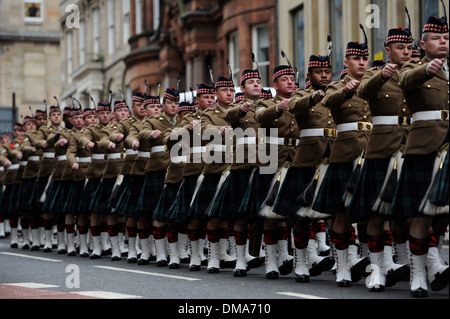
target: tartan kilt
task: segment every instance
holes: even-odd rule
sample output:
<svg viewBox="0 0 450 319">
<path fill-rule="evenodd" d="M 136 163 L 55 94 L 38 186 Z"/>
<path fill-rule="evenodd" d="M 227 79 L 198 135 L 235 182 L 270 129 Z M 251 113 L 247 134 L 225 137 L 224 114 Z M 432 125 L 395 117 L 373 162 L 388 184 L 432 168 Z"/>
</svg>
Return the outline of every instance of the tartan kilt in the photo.
<svg viewBox="0 0 450 319">
<path fill-rule="evenodd" d="M 323 214 L 334 215 L 341 213 L 346 213 L 343 197 L 346 189 L 346 185 L 353 171 L 354 165 L 353 161 L 346 163 L 330 163 L 325 176 L 312 207 L 313 210 Z"/>
<path fill-rule="evenodd" d="M 33 190 L 31 196 L 29 200 L 29 205 L 33 211 L 41 211 L 43 208 L 43 203 L 39 201 L 44 192 L 50 177 L 50 175 L 48 176 L 42 177 L 38 177 L 34 185 Z"/>
<path fill-rule="evenodd" d="M 280 187 L 278 195 L 273 207 L 272 211 L 277 214 L 293 220 L 302 219 L 304 218 L 297 215 L 297 210 L 302 207 L 297 202 L 297 198 L 306 188 L 314 177 L 316 169 L 314 167 L 310 168 L 302 168 L 290 167 L 287 172 L 286 176 L 283 183 Z"/>
<path fill-rule="evenodd" d="M 10 200 L 8 208 L 8 214 L 13 217 L 17 217 L 21 214 L 20 213 L 17 209 L 19 198 L 20 197 L 18 197 L 21 184 L 22 183 L 14 183 L 13 186 L 10 196 Z"/>
<path fill-rule="evenodd" d="M 46 192 L 46 196 L 45 199 L 43 206 L 43 211 L 46 213 L 50 214 L 54 214 L 53 208 L 57 199 L 55 196 L 58 187 L 61 182 L 62 181 L 51 181 L 49 186 Z"/>
<path fill-rule="evenodd" d="M 83 195 L 84 187 L 86 182 L 87 181 L 84 180 L 80 181 L 74 181 L 72 182 L 68 191 L 67 198 L 64 202 L 63 211 L 69 214 L 78 216 L 80 213 L 79 208 L 79 204 L 81 201 Z"/>
<path fill-rule="evenodd" d="M 20 185 L 19 191 L 18 194 L 18 199 L 17 203 L 16 210 L 24 212 L 28 212 L 32 210 L 32 208 L 29 200 L 32 194 L 34 186 L 36 182 L 36 178 L 31 178 L 33 179 L 23 179 Z"/>
<path fill-rule="evenodd" d="M 117 179 L 115 178 L 108 178 L 106 179 L 102 179 L 97 189 L 94 194 L 89 207 L 89 211 L 94 213 L 103 215 L 107 215 L 111 214 L 110 202 L 109 202 L 115 183 Z"/>
<path fill-rule="evenodd" d="M 214 197 L 214 195 L 217 190 L 220 179 L 223 174 L 209 174 L 204 176 L 204 178 L 199 188 L 197 193 L 190 206 L 189 213 L 188 213 L 191 219 L 206 219 L 210 217 L 207 214 L 209 206 Z"/>
<path fill-rule="evenodd" d="M 6 185 L 5 189 L 4 189 L 1 203 L 0 210 L 0 216 L 2 216 L 4 218 L 9 218 L 10 214 L 9 208 L 10 206 L 11 198 L 14 186 L 13 184 L 9 185 Z"/>
<path fill-rule="evenodd" d="M 64 215 L 67 213 L 64 209 L 65 204 L 73 181 L 68 180 L 70 181 L 60 181 L 56 190 L 55 190 L 54 196 L 54 200 L 52 200 L 52 205 L 51 203 L 50 209 L 53 213 L 57 214 Z"/>
<path fill-rule="evenodd" d="M 88 180 L 85 186 L 79 203 L 78 210 L 79 214 L 86 214 L 90 215 L 91 211 L 89 209 L 90 204 L 95 193 L 102 179 L 102 177 L 96 177 L 98 178 L 94 178 L 88 179 Z"/>
<path fill-rule="evenodd" d="M 259 211 L 268 194 L 270 190 L 272 180 L 276 174 L 261 174 L 258 168 L 254 173 L 251 183 L 247 189 L 243 199 L 236 214 L 235 219 L 244 220 L 256 220 L 261 217 L 259 215 Z"/>
<path fill-rule="evenodd" d="M 141 214 L 138 214 L 138 205 L 140 193 L 143 188 L 145 177 L 144 175 L 140 176 L 135 175 L 131 175 L 129 180 L 125 187 L 122 194 L 119 197 L 115 207 L 115 210 L 119 215 L 132 218 L 137 218 L 141 217 Z"/>
<path fill-rule="evenodd" d="M 443 163 L 441 175 L 440 175 L 435 188 L 434 189 L 430 201 L 433 204 L 437 206 L 449 206 L 449 174 L 448 170 L 449 162 L 449 153 L 448 151 Z"/>
<path fill-rule="evenodd" d="M 126 189 L 128 185 L 132 179 L 132 176 L 130 175 L 124 175 L 123 178 L 122 182 L 120 184 L 115 197 L 113 198 L 110 204 L 110 207 L 112 212 L 117 212 L 116 207 L 119 206 L 120 202 L 120 200 Z"/>
<path fill-rule="evenodd" d="M 165 222 L 169 223 L 177 220 L 176 215 L 175 217 L 170 213 L 171 209 L 173 212 L 172 206 L 176 204 L 177 202 L 179 192 L 183 184 L 182 182 L 172 184 L 165 184 L 161 195 L 153 215 L 153 219 L 160 222 Z"/>
<path fill-rule="evenodd" d="M 212 204 L 209 214 L 209 218 L 218 218 L 224 221 L 233 221 L 237 211 L 238 210 L 246 192 L 250 184 L 250 179 L 255 168 L 252 167 L 245 170 L 231 170 L 227 178 L 220 189 L 216 198 Z"/>
<path fill-rule="evenodd" d="M 140 192 L 138 203 L 138 212 L 143 214 L 151 219 L 153 216 L 154 210 L 156 207 L 163 190 L 166 173 L 166 170 L 162 171 L 150 172 L 146 174 L 143 186 Z"/>
<path fill-rule="evenodd" d="M 372 210 L 373 207 L 383 186 L 391 158 L 387 158 L 385 159 L 365 159 L 364 163 L 361 169 L 351 200 L 350 204 L 347 210 L 348 215 L 352 216 L 352 220 L 355 221 L 367 219 L 373 216 L 377 216 L 380 214 Z"/>
<path fill-rule="evenodd" d="M 418 217 L 427 216 L 419 211 L 420 204 L 426 193 L 432 179 L 434 163 L 436 158 L 436 152 L 425 155 L 412 155 L 404 156 L 404 161 L 396 192 L 395 193 L 390 214 L 396 217 Z"/>
<path fill-rule="evenodd" d="M 197 185 L 197 181 L 200 175 L 195 175 L 191 176 L 186 176 L 180 186 L 176 196 L 175 200 L 169 208 L 167 212 L 167 220 L 171 222 L 176 221 L 191 221 L 190 217 L 188 214 L 190 209 L 190 205 Z"/>
</svg>

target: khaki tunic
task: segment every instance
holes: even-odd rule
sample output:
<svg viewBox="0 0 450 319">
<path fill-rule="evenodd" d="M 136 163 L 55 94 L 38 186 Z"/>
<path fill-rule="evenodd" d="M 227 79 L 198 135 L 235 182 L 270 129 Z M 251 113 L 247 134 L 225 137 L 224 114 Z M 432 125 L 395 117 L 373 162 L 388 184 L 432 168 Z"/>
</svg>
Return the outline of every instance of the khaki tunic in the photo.
<svg viewBox="0 0 450 319">
<path fill-rule="evenodd" d="M 37 130 L 32 130 L 34 131 L 29 131 L 25 132 L 22 144 L 21 143 L 20 149 L 23 155 L 23 160 L 28 162 L 23 172 L 22 179 L 32 179 L 37 177 L 40 165 L 40 161 L 29 161 L 29 156 L 35 156 L 40 158 L 41 160 L 43 151 L 37 148 L 36 147 Z M 37 150 L 33 152 L 33 147 Z"/>
<path fill-rule="evenodd" d="M 91 152 L 86 150 L 82 141 L 83 136 L 85 128 L 83 130 L 75 132 L 74 131 L 67 150 L 67 164 L 71 169 L 75 163 L 79 164 L 79 169 L 73 172 L 73 181 L 81 181 L 86 179 L 87 172 L 89 167 L 90 163 L 83 162 L 79 162 L 79 158 L 86 158 L 91 157 Z"/>
<path fill-rule="evenodd" d="M 106 160 L 104 159 L 105 149 L 102 149 L 99 145 L 100 140 L 102 135 L 102 130 L 104 126 L 100 124 L 92 125 L 87 127 L 84 131 L 83 135 L 81 138 L 81 142 L 84 148 L 92 141 L 95 145 L 91 151 L 92 154 L 99 156 L 103 155 L 103 159 L 96 159 L 92 158 L 92 160 L 89 166 L 87 171 L 86 178 L 90 179 L 102 177 L 103 175 L 104 169 L 106 165 Z"/>
<path fill-rule="evenodd" d="M 119 143 L 116 143 L 116 148 L 112 150 L 109 150 L 108 147 L 112 140 L 112 135 L 119 127 L 115 124 L 111 124 L 104 127 L 101 132 L 101 137 L 99 143 L 99 148 L 105 151 L 106 164 L 103 175 L 103 178 L 108 179 L 113 178 L 117 178 L 120 174 L 123 164 L 126 152 L 124 140 Z M 121 157 L 118 159 L 107 159 L 108 154 L 113 154 L 115 153 L 120 153 Z"/>
<path fill-rule="evenodd" d="M 59 140 L 55 144 L 54 149 L 55 147 L 55 152 L 56 164 L 54 169 L 52 173 L 52 181 L 69 181 L 73 179 L 72 169 L 67 164 L 67 160 L 58 160 L 58 156 L 66 156 L 67 149 L 69 144 L 72 137 L 72 131 L 64 128 L 61 130 L 61 134 Z M 60 145 L 61 139 L 65 139 L 69 142 L 62 147 Z"/>
<path fill-rule="evenodd" d="M 56 128 L 52 126 L 48 127 L 49 126 L 44 126 L 39 128 L 36 138 L 36 148 L 39 152 L 46 153 L 55 153 L 54 145 L 56 141 L 54 140 L 56 133 L 60 133 L 60 128 Z M 42 157 L 38 174 L 38 177 L 46 177 L 51 175 L 53 169 L 56 163 L 56 158 L 50 158 Z M 42 146 L 44 142 L 47 142 L 47 147 L 44 149 Z"/>
<path fill-rule="evenodd" d="M 116 126 L 117 127 L 110 135 L 110 140 L 115 143 L 116 142 L 116 138 L 119 134 L 123 134 L 124 138 L 123 143 L 125 150 L 133 149 L 131 147 L 126 145 L 125 141 L 128 136 L 133 125 L 139 121 L 133 116 L 123 120 L 119 122 Z M 120 174 L 123 175 L 130 175 L 135 160 L 138 155 L 126 155 L 122 166 Z"/>
</svg>

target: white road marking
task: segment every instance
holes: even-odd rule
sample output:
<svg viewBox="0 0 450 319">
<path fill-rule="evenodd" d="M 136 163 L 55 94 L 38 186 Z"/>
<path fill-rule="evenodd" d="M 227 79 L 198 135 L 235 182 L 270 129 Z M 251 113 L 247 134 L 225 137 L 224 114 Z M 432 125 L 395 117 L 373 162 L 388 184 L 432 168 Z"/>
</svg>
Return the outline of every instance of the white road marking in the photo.
<svg viewBox="0 0 450 319">
<path fill-rule="evenodd" d="M 277 292 L 277 294 L 279 294 L 294 297 L 305 299 L 328 299 L 330 298 L 321 297 L 313 295 L 302 294 L 298 293 L 288 292 Z"/>
<path fill-rule="evenodd" d="M 27 288 L 39 289 L 52 288 L 59 288 L 59 286 L 55 285 L 46 284 L 34 283 L 12 283 L 8 284 L 4 284 L 4 285 L 20 287 Z"/>
<path fill-rule="evenodd" d="M 47 258 L 32 256 L 21 254 L 12 253 L 6 252 L 1 252 L 0 254 L 8 255 L 13 256 L 26 258 L 39 260 L 43 261 L 56 262 L 63 262 L 63 260 L 60 260 Z"/>
<path fill-rule="evenodd" d="M 111 292 L 101 291 L 84 291 L 80 292 L 71 292 L 72 294 L 76 294 L 91 297 L 107 299 L 135 299 L 142 298 L 142 296 L 123 294 Z"/>
<path fill-rule="evenodd" d="M 127 269 L 113 267 L 103 266 L 95 266 L 93 267 L 104 269 L 119 271 L 134 273 L 146 275 L 162 277 L 191 281 L 192 281 L 203 280 L 201 279 L 196 278 L 181 276 L 169 275 L 165 274 L 149 272 Z"/>
</svg>

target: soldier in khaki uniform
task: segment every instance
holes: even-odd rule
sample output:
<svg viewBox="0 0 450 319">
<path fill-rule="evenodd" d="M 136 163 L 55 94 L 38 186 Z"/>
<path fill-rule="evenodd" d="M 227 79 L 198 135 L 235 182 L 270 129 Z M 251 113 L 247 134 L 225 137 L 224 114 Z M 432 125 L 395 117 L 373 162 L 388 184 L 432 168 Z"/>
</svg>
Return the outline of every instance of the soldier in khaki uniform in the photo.
<svg viewBox="0 0 450 319">
<path fill-rule="evenodd" d="M 101 136 L 98 145 L 99 150 L 104 152 L 106 160 L 106 164 L 101 181 L 95 192 L 91 202 L 89 210 L 92 212 L 91 216 L 91 220 L 100 219 L 106 219 L 107 225 L 107 231 L 111 245 L 111 261 L 117 261 L 121 259 L 121 253 L 119 244 L 118 227 L 118 216 L 112 210 L 111 204 L 113 199 L 115 184 L 120 180 L 119 177 L 125 157 L 126 156 L 123 138 L 117 137 L 112 142 L 111 134 L 118 129 L 117 123 L 110 123 L 102 129 Z M 127 104 L 123 101 L 118 100 L 114 102 L 113 113 L 118 122 L 130 117 L 130 113 Z M 97 226 L 91 222 L 91 226 Z"/>
<path fill-rule="evenodd" d="M 405 97 L 402 90 L 398 85 L 399 71 L 404 64 L 410 61 L 412 50 L 412 37 L 410 31 L 396 28 L 390 30 L 386 42 L 386 51 L 390 59 L 388 64 L 380 68 L 373 67 L 365 75 L 357 91 L 358 96 L 369 101 L 369 106 L 372 114 L 373 128 L 365 149 L 365 160 L 350 203 L 347 212 L 356 219 L 369 219 L 367 229 L 369 256 L 372 264 L 379 268 L 372 271 L 368 288 L 372 291 L 382 291 L 386 285 L 391 286 L 396 283 L 395 276 L 402 279 L 402 272 L 409 276 L 409 265 L 394 265 L 392 258 L 392 248 L 384 245 L 389 238 L 385 238 L 384 225 L 385 217 L 373 211 L 373 205 L 381 191 L 391 159 L 396 160 L 396 155 L 404 146 L 410 123 L 410 115 L 407 110 Z"/>
<path fill-rule="evenodd" d="M 91 205 L 92 199 L 101 181 L 106 164 L 104 149 L 101 148 L 99 144 L 102 136 L 102 129 L 109 124 L 111 112 L 111 102 L 98 102 L 96 109 L 98 124 L 88 126 L 84 131 L 83 135 L 81 138 L 81 145 L 87 150 L 91 152 L 91 160 L 86 175 L 88 181 L 84 189 L 79 208 L 80 212 L 91 215 Z M 103 250 L 103 254 L 107 254 L 108 247 L 106 239 L 107 232 L 104 228 L 104 224 L 100 224 L 100 216 L 92 215 L 90 222 L 90 230 L 93 241 L 93 250 L 90 256 L 91 259 L 97 259 L 101 257 Z"/>
<path fill-rule="evenodd" d="M 258 180 L 260 184 L 256 193 L 256 209 L 260 210 L 260 206 L 265 205 L 261 208 L 260 215 L 264 217 L 263 234 L 264 236 L 266 279 L 278 279 L 280 273 L 287 276 L 292 270 L 293 258 L 288 252 L 287 238 L 289 237 L 286 222 L 271 213 L 270 209 L 264 209 L 268 206 L 272 206 L 271 199 L 266 197 L 276 197 L 281 180 L 281 175 L 291 164 L 294 157 L 297 144 L 300 133 L 294 115 L 288 111 L 289 98 L 295 89 L 295 72 L 290 66 L 281 65 L 273 69 L 273 81 L 276 92 L 276 97 L 262 100 L 258 104 L 255 117 L 265 131 L 266 136 L 261 138 L 265 138 L 266 149 L 266 153 L 271 154 L 276 149 L 276 161 L 277 173 L 267 174 L 260 173 Z M 272 136 L 271 129 L 277 129 L 277 136 Z M 267 167 L 270 163 L 265 164 L 259 164 L 263 167 Z M 269 189 L 272 183 L 273 189 Z M 271 183 L 272 178 L 276 179 Z"/>
<path fill-rule="evenodd" d="M 144 123 L 143 128 L 139 134 L 139 143 L 140 147 L 146 147 L 147 152 L 151 154 L 146 162 L 144 170 L 145 174 L 145 178 L 143 186 L 139 196 L 138 210 L 141 215 L 138 221 L 138 229 L 139 237 L 145 242 L 149 237 L 151 224 L 149 222 L 153 221 L 153 237 L 155 242 L 156 255 L 156 259 L 159 266 L 167 266 L 167 259 L 165 249 L 165 240 L 167 229 L 166 224 L 152 219 L 164 186 L 167 169 L 170 163 L 170 155 L 165 151 L 164 136 L 166 130 L 175 128 L 179 123 L 177 116 L 179 100 L 179 91 L 174 89 L 169 88 L 164 92 L 163 107 L 163 112 L 160 116 L 148 118 Z M 138 158 L 135 164 L 137 164 Z"/>
<path fill-rule="evenodd" d="M 261 79 L 258 70 L 247 69 L 242 72 L 241 81 L 241 89 L 244 94 L 244 99 L 237 103 L 232 103 L 224 113 L 223 117 L 233 129 L 237 129 L 242 130 L 239 137 L 235 138 L 233 149 L 234 150 L 233 159 L 228 177 L 219 190 L 217 196 L 211 205 L 210 218 L 218 218 L 224 221 L 230 221 L 235 222 L 234 231 L 236 243 L 237 260 L 234 272 L 234 276 L 239 277 L 246 276 L 247 272 L 247 266 L 252 267 L 261 265 L 259 258 L 255 257 L 248 261 L 246 256 L 248 232 L 248 219 L 255 216 L 246 216 L 245 212 L 238 212 L 248 187 L 252 179 L 257 163 L 256 154 L 257 156 L 257 130 L 260 126 L 255 119 L 256 106 L 261 94 Z M 247 137 L 242 135 L 247 133 Z"/>
<path fill-rule="evenodd" d="M 356 257 L 357 253 L 357 247 L 350 244 L 350 219 L 346 212 L 344 197 L 348 181 L 351 177 L 354 166 L 354 161 L 359 158 L 367 142 L 372 125 L 370 112 L 367 102 L 356 95 L 356 91 L 369 65 L 367 41 L 364 43 L 350 42 L 347 47 L 344 63 L 348 70 L 348 75 L 342 80 L 338 82 L 333 82 L 327 86 L 325 96 L 322 101 L 323 105 L 331 110 L 332 116 L 337 126 L 337 136 L 332 146 L 329 161 L 329 166 L 314 203 L 312 209 L 323 214 L 327 214 L 334 218 L 331 235 L 336 249 L 337 261 L 336 282 L 339 287 L 350 287 L 352 282 L 351 267 L 354 274 L 353 281 L 359 280 L 369 260 L 360 260 Z"/>
<path fill-rule="evenodd" d="M 72 255 L 71 245 L 74 235 L 73 231 L 76 223 L 76 228 L 79 235 L 79 256 L 88 258 L 89 254 L 87 243 L 87 237 L 89 225 L 88 216 L 88 212 L 84 210 L 80 210 L 80 204 L 86 182 L 86 175 L 90 164 L 92 160 L 90 151 L 86 150 L 82 141 L 84 131 L 86 127 L 97 124 L 97 117 L 96 110 L 92 108 L 85 108 L 82 112 L 83 127 L 80 131 L 78 125 L 78 119 L 79 115 L 75 115 L 73 120 L 75 124 L 72 137 L 69 144 L 66 154 L 67 158 L 67 164 L 73 172 L 73 180 L 67 196 L 63 209 L 66 213 L 66 218 L 65 222 L 68 239 L 68 253 Z"/>
<path fill-rule="evenodd" d="M 55 144 L 59 138 L 61 131 L 62 114 L 58 103 L 50 107 L 49 114 L 50 125 L 40 127 L 36 137 L 36 146 L 37 150 L 43 149 L 43 154 L 38 174 L 38 179 L 33 190 L 33 194 L 31 198 L 31 203 L 35 209 L 38 209 L 42 211 L 42 224 L 44 228 L 45 236 L 44 252 L 51 252 L 53 244 L 52 245 L 53 230 L 55 223 L 53 215 L 45 212 L 43 209 L 44 204 L 47 199 L 47 191 L 49 191 L 52 179 L 51 175 L 57 162 L 55 154 Z"/>
<path fill-rule="evenodd" d="M 402 216 L 411 218 L 411 226 L 409 234 L 409 246 L 411 254 L 411 274 L 410 289 L 412 297 L 426 297 L 428 291 L 427 278 L 430 283 L 432 290 L 442 290 L 448 285 L 449 273 L 448 266 L 437 271 L 428 255 L 429 249 L 428 244 L 430 228 L 433 214 L 443 214 L 448 216 L 448 205 L 446 210 L 429 210 L 423 207 L 422 202 L 428 201 L 428 188 L 433 178 L 433 169 L 435 162 L 442 165 L 448 145 L 449 115 L 449 68 L 448 64 L 449 48 L 449 38 L 447 17 L 442 18 L 430 17 L 423 29 L 421 46 L 425 53 L 425 57 L 418 63 L 412 61 L 404 65 L 400 72 L 399 84 L 405 94 L 408 109 L 412 116 L 411 128 L 407 138 L 404 154 L 404 161 L 392 208 L 392 214 L 397 217 Z"/>
</svg>

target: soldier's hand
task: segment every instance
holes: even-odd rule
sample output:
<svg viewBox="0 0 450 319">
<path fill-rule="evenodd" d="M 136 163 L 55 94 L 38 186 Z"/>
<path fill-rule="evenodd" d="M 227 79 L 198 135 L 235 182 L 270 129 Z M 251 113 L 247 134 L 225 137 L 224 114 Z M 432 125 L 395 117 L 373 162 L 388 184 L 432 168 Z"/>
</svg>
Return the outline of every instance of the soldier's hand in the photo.
<svg viewBox="0 0 450 319">
<path fill-rule="evenodd" d="M 116 148 L 116 144 L 112 142 L 110 142 L 108 146 L 109 151 L 110 150 L 114 150 Z"/>
<path fill-rule="evenodd" d="M 16 157 L 17 157 L 17 159 L 21 160 L 23 158 L 23 154 L 22 153 L 18 153 Z"/>
<path fill-rule="evenodd" d="M 36 152 L 36 148 L 35 147 L 31 147 L 31 153 L 35 153 Z"/>
<path fill-rule="evenodd" d="M 72 167 L 72 171 L 73 170 L 75 171 L 79 169 L 79 164 L 78 163 L 74 163 Z"/>
<path fill-rule="evenodd" d="M 344 89 L 344 93 L 348 95 L 349 94 L 356 91 L 359 86 L 361 82 L 356 80 L 352 80 L 346 85 Z"/>
<path fill-rule="evenodd" d="M 191 131 L 196 127 L 198 126 L 199 122 L 200 121 L 194 120 L 190 122 L 187 128 L 190 132 Z"/>
<path fill-rule="evenodd" d="M 324 91 L 320 90 L 316 91 L 311 94 L 311 99 L 316 103 L 320 102 L 325 96 L 325 95 Z"/>
<path fill-rule="evenodd" d="M 139 149 L 139 141 L 134 141 L 132 144 L 132 149 L 136 151 L 137 150 Z"/>
<path fill-rule="evenodd" d="M 436 75 L 442 67 L 445 61 L 445 59 L 435 59 L 429 63 L 427 67 L 427 69 L 428 73 L 432 75 Z"/>
<path fill-rule="evenodd" d="M 11 161 L 7 160 L 3 165 L 6 169 L 7 168 L 11 166 L 12 165 Z"/>
<path fill-rule="evenodd" d="M 382 73 L 382 77 L 385 79 L 391 78 L 396 72 L 397 66 L 397 64 L 393 64 L 389 63 L 383 68 Z"/>
<path fill-rule="evenodd" d="M 154 131 L 153 131 L 150 137 L 153 139 L 157 139 L 160 135 L 161 137 L 162 132 L 160 130 L 156 130 Z"/>
<path fill-rule="evenodd" d="M 123 134 L 118 134 L 115 139 L 116 142 L 121 142 L 123 140 L 124 136 Z"/>
<path fill-rule="evenodd" d="M 282 99 L 284 100 L 277 105 L 277 110 L 280 111 L 286 111 L 288 110 L 288 106 L 290 101 L 289 99 Z"/>
<path fill-rule="evenodd" d="M 68 140 L 66 139 L 62 139 L 59 144 L 60 144 L 61 147 L 65 146 L 68 142 Z"/>
<path fill-rule="evenodd" d="M 43 149 L 47 148 L 48 145 L 46 141 L 45 140 L 42 144 L 42 148 L 45 148 Z"/>
<path fill-rule="evenodd" d="M 224 136 L 229 133 L 232 132 L 232 128 L 229 126 L 223 126 L 222 128 L 221 126 L 220 133 L 220 134 Z"/>
<path fill-rule="evenodd" d="M 94 148 L 95 144 L 94 142 L 90 142 L 86 145 L 86 149 L 89 151 L 90 151 Z"/>
<path fill-rule="evenodd" d="M 245 102 L 239 109 L 240 112 L 243 113 L 248 113 L 252 105 L 251 103 L 247 102 Z"/>
</svg>

